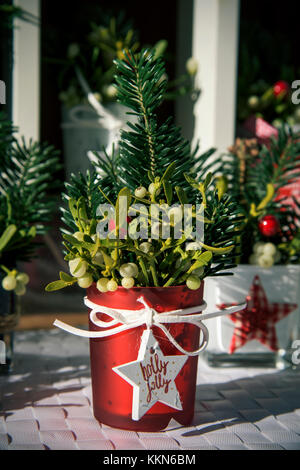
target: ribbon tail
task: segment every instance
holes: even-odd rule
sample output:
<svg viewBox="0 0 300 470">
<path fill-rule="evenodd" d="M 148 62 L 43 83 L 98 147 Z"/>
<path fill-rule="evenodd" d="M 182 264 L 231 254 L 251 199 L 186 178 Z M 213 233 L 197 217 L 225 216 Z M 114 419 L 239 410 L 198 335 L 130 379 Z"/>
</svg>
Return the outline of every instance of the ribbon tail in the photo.
<svg viewBox="0 0 300 470">
<path fill-rule="evenodd" d="M 98 333 L 96 332 L 91 332 L 87 330 L 80 329 L 67 324 L 61 321 L 56 319 L 53 324 L 55 326 L 63 330 L 78 336 L 85 337 L 90 337 L 91 333 Z"/>
<path fill-rule="evenodd" d="M 180 345 L 170 333 L 167 328 L 166 328 L 161 324 L 156 324 L 155 326 L 159 327 L 165 334 L 171 343 L 181 352 L 185 355 L 190 356 L 197 356 L 201 351 L 205 349 L 208 343 L 209 335 L 207 327 L 203 324 L 198 322 L 189 322 L 192 323 L 196 326 L 201 330 L 203 335 L 203 339 L 200 346 L 197 350 L 191 351 L 187 351 L 183 348 Z"/>
<path fill-rule="evenodd" d="M 218 310 L 218 311 L 205 314 L 201 314 L 201 320 L 205 320 L 225 315 L 229 315 L 240 311 L 247 307 L 247 303 L 243 303 L 238 305 L 223 309 L 224 310 Z"/>
<path fill-rule="evenodd" d="M 80 329 L 67 324 L 61 321 L 56 319 L 53 324 L 55 326 L 65 331 L 73 334 L 79 336 L 87 338 L 102 338 L 114 335 L 121 332 L 134 328 L 141 325 L 141 322 L 136 322 L 129 325 L 122 325 L 118 327 L 114 328 L 110 328 L 105 331 L 93 331 Z"/>
</svg>

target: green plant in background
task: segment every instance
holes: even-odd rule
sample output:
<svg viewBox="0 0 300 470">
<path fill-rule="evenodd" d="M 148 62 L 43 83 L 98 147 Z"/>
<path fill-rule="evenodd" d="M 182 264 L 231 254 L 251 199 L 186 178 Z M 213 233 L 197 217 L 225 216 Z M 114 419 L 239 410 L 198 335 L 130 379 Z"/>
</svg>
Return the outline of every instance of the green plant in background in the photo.
<svg viewBox="0 0 300 470">
<path fill-rule="evenodd" d="M 296 70 L 293 65 L 293 59 L 290 42 L 284 35 L 277 31 L 276 36 L 257 22 L 243 20 L 241 24 L 241 37 L 239 53 L 237 119 L 240 125 L 251 116 L 260 117 L 279 129 L 285 122 L 292 126 L 300 123 L 300 107 L 292 102 L 291 95 L 293 91 L 291 87 L 292 83 L 299 75 L 300 69 Z M 284 57 L 284 64 L 277 58 Z"/>
<path fill-rule="evenodd" d="M 37 245 L 37 236 L 44 234 L 54 208 L 54 202 L 50 200 L 48 192 L 54 186 L 53 175 L 58 168 L 58 156 L 53 147 L 31 141 L 27 144 L 24 140 L 18 142 L 14 137 L 15 128 L 1 113 L 0 118 L 0 225 L 0 267 L 5 276 L 2 281 L 2 287 L 7 290 L 14 290 L 16 294 L 21 295 L 25 293 L 25 285 L 29 279 L 26 273 L 18 273 L 17 266 L 19 261 L 29 261 L 34 255 Z"/>
<path fill-rule="evenodd" d="M 300 151 L 300 135 L 283 126 L 279 131 L 278 138 L 272 138 L 268 146 L 259 146 L 254 139 L 237 139 L 235 145 L 229 148 L 227 153 L 222 155 L 217 159 L 215 171 L 225 186 L 227 191 L 233 198 L 238 205 L 240 213 L 244 215 L 244 229 L 241 238 L 241 246 L 242 254 L 236 260 L 240 263 L 258 264 L 262 267 L 269 267 L 276 264 L 299 263 L 300 259 L 299 242 L 300 202 L 293 198 L 294 204 L 288 204 L 282 190 L 287 188 L 296 181 L 299 181 L 300 173 L 299 157 Z"/>
<path fill-rule="evenodd" d="M 31 23 L 37 23 L 37 18 L 33 15 L 17 5 L 13 5 L 2 0 L 0 2 L 0 23 L 3 28 L 8 28 L 8 29 L 12 28 L 12 23 L 13 19 L 18 18 Z"/>
<path fill-rule="evenodd" d="M 201 156 L 191 151 L 189 143 L 182 138 L 179 131 L 169 119 L 162 125 L 158 125 L 157 111 L 164 98 L 166 86 L 164 61 L 147 48 L 138 54 L 125 50 L 123 60 L 117 59 L 115 63 L 117 71 L 116 83 L 118 101 L 130 109 L 137 119 L 136 123 L 130 125 L 130 131 L 122 131 L 118 152 L 104 162 L 100 158 L 95 164 L 95 171 L 73 177 L 66 185 L 66 191 L 63 198 L 67 204 L 63 209 L 63 221 L 67 226 L 63 231 L 65 258 L 69 262 L 70 273 L 61 272 L 59 280 L 49 284 L 45 289 L 50 291 L 77 284 L 85 289 L 95 282 L 100 292 L 113 291 L 118 287 L 187 285 L 190 289 L 198 289 L 203 278 L 210 275 L 231 274 L 225 271 L 234 266 L 236 241 L 239 234 L 241 218 L 236 211 L 236 207 L 221 185 L 214 182 L 206 160 L 214 149 Z M 202 221 L 204 228 L 204 238 L 194 240 L 179 227 L 179 236 L 174 235 L 183 214 L 188 206 L 188 217 L 194 228 L 197 220 Z M 98 211 L 99 203 L 108 202 L 118 215 L 122 197 L 126 197 L 127 204 L 124 216 L 129 224 L 127 236 L 118 216 L 112 217 L 110 213 Z M 99 237 L 98 224 L 107 224 L 107 237 Z M 170 220 L 171 230 L 167 237 L 162 236 L 166 219 Z M 146 210 L 145 215 L 134 210 L 135 203 L 141 203 Z M 146 238 L 136 236 L 145 224 L 148 228 Z M 157 204 L 162 211 L 153 216 L 150 209 Z"/>
<path fill-rule="evenodd" d="M 98 101 L 104 104 L 116 101 L 116 89 L 114 85 L 114 76 L 116 71 L 115 60 L 124 58 L 124 51 L 130 50 L 134 53 L 141 49 L 137 31 L 133 27 L 132 22 L 125 20 L 125 14 L 122 12 L 114 17 L 103 17 L 101 23 L 91 23 L 91 30 L 83 42 L 72 42 L 68 47 L 66 60 L 62 62 L 62 69 L 60 75 L 60 99 L 68 108 L 87 102 L 85 93 L 78 79 L 78 72 L 83 75 Z M 165 99 L 172 99 L 189 93 L 193 99 L 197 98 L 200 92 L 195 87 L 194 79 L 197 72 L 197 62 L 191 57 L 186 63 L 186 73 L 174 80 L 170 80 L 165 95 Z M 156 57 L 164 55 L 168 45 L 167 40 L 161 40 L 152 47 Z"/>
</svg>

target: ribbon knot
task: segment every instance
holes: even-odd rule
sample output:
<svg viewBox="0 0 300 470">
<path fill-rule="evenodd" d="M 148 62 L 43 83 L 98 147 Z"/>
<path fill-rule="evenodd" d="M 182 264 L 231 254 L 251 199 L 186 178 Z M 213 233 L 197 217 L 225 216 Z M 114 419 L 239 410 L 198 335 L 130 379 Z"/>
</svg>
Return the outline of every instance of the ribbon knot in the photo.
<svg viewBox="0 0 300 470">
<path fill-rule="evenodd" d="M 151 328 L 154 322 L 154 316 L 156 312 L 153 308 L 149 306 L 143 297 L 142 296 L 138 298 L 137 301 L 143 304 L 145 308 L 144 312 L 144 316 L 145 322 L 147 329 Z"/>
</svg>

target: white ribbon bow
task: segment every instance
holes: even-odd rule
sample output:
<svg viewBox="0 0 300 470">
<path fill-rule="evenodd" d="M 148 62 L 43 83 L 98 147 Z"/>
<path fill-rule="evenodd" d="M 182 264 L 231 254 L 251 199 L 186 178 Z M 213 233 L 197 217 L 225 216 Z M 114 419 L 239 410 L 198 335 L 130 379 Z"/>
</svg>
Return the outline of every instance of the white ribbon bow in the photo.
<svg viewBox="0 0 300 470">
<path fill-rule="evenodd" d="M 246 307 L 246 303 L 235 306 L 207 314 L 200 313 L 207 307 L 205 301 L 201 305 L 188 308 L 159 313 L 153 308 L 149 306 L 143 297 L 139 297 L 137 301 L 143 304 L 144 308 L 137 310 L 132 310 L 116 309 L 96 304 L 85 297 L 84 300 L 85 305 L 91 309 L 90 317 L 91 322 L 98 327 L 105 328 L 107 331 L 89 331 L 76 328 L 58 320 L 55 320 L 54 325 L 68 332 L 82 337 L 95 338 L 101 338 L 111 336 L 116 334 L 145 324 L 149 330 L 154 325 L 162 330 L 169 340 L 179 351 L 188 356 L 196 356 L 207 346 L 209 335 L 207 327 L 201 322 L 218 316 L 231 314 L 241 310 Z M 201 330 L 202 334 L 202 340 L 198 349 L 193 351 L 187 351 L 183 349 L 163 324 L 168 324 L 178 323 L 186 323 L 193 324 Z M 112 317 L 112 320 L 107 322 L 102 321 L 97 318 L 97 313 L 103 313 Z M 120 323 L 121 325 L 114 327 Z"/>
</svg>

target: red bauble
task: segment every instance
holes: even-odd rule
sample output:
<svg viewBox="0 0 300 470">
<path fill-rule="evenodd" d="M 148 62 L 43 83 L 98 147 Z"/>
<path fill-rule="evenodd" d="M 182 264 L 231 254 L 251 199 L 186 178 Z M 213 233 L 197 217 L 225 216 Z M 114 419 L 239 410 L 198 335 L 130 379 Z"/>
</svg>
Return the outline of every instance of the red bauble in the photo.
<svg viewBox="0 0 300 470">
<path fill-rule="evenodd" d="M 273 93 L 275 97 L 282 97 L 280 96 L 285 95 L 289 92 L 290 88 L 288 83 L 284 81 L 280 80 L 281 81 L 277 81 L 273 86 Z"/>
<path fill-rule="evenodd" d="M 266 215 L 260 219 L 258 226 L 260 232 L 263 236 L 270 237 L 274 236 L 278 233 L 280 229 L 280 225 L 276 217 L 272 215 Z"/>
</svg>

